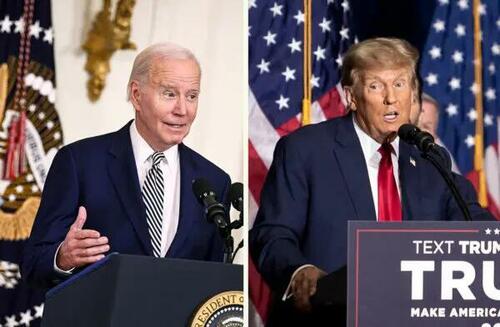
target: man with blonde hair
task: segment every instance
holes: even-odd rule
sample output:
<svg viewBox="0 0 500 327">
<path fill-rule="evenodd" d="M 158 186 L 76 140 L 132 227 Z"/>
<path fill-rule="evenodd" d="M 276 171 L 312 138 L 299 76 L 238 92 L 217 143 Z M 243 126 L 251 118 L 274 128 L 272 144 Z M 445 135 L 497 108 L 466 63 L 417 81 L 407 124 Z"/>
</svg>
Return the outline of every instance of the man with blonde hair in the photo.
<svg viewBox="0 0 500 327">
<path fill-rule="evenodd" d="M 399 139 L 397 132 L 401 125 L 410 122 L 410 110 L 417 86 L 416 68 L 418 57 L 418 51 L 406 41 L 393 38 L 377 38 L 366 40 L 351 47 L 343 58 L 341 82 L 345 91 L 349 114 L 343 117 L 304 127 L 280 139 L 274 153 L 274 158 L 261 194 L 261 203 L 253 228 L 250 232 L 250 247 L 253 258 L 263 276 L 278 296 L 268 320 L 268 326 L 313 326 L 322 324 L 326 319 L 336 326 L 345 326 L 345 306 L 340 305 L 328 310 L 323 318 L 313 312 L 309 298 L 316 292 L 317 279 L 345 267 L 347 259 L 347 220 L 397 221 L 406 220 L 462 220 L 462 214 L 436 169 L 422 157 L 416 148 Z M 454 176 L 459 182 L 460 187 L 466 189 L 466 200 L 474 219 L 491 219 L 488 213 L 479 207 L 470 184 L 460 176 Z"/>
<path fill-rule="evenodd" d="M 24 255 L 23 276 L 33 283 L 49 287 L 74 271 L 99 260 L 110 252 L 215 261 L 223 261 L 223 245 L 215 227 L 206 221 L 203 206 L 199 204 L 191 190 L 192 180 L 203 177 L 209 180 L 217 194 L 225 200 L 230 184 L 229 176 L 215 165 L 182 143 L 196 116 L 200 91 L 201 70 L 198 61 L 189 50 L 171 43 L 154 44 L 141 52 L 135 59 L 127 89 L 128 98 L 135 111 L 135 119 L 116 132 L 86 139 L 64 146 L 56 155 L 47 178 L 41 202 Z"/>
</svg>

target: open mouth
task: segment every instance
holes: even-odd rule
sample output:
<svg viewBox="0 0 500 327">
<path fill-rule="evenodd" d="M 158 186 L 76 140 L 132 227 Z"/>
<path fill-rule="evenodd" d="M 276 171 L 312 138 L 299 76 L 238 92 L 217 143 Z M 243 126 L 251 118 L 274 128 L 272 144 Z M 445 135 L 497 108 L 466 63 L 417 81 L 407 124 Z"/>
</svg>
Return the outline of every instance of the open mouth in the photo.
<svg viewBox="0 0 500 327">
<path fill-rule="evenodd" d="M 397 119 L 399 115 L 399 113 L 395 111 L 391 111 L 384 114 L 384 121 L 387 122 L 395 122 Z"/>
<path fill-rule="evenodd" d="M 185 127 L 187 125 L 185 124 L 180 124 L 164 123 L 168 126 L 175 129 L 180 129 Z"/>
</svg>

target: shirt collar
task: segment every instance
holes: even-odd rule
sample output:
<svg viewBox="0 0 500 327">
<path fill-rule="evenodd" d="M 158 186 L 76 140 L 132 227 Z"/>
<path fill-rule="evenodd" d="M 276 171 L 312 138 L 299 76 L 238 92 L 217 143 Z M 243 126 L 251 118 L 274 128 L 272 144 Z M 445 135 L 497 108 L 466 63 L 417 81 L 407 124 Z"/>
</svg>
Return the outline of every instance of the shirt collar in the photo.
<svg viewBox="0 0 500 327">
<path fill-rule="evenodd" d="M 363 153 L 368 162 L 372 160 L 372 158 L 376 158 L 377 164 L 380 159 L 380 154 L 377 150 L 380 148 L 381 144 L 376 141 L 360 128 L 355 118 L 355 116 L 353 113 L 352 118 L 353 122 L 355 131 L 357 135 L 361 145 Z M 399 156 L 399 136 L 395 136 L 397 137 L 391 142 L 396 158 L 400 157 Z"/>
<path fill-rule="evenodd" d="M 135 119 L 130 126 L 130 134 L 133 151 L 135 159 L 137 166 L 140 166 L 147 162 L 148 160 L 155 151 L 143 138 L 139 133 L 137 129 Z M 164 153 L 168 165 L 176 165 L 178 158 L 178 146 L 177 144 L 173 146 L 162 152 Z"/>
</svg>

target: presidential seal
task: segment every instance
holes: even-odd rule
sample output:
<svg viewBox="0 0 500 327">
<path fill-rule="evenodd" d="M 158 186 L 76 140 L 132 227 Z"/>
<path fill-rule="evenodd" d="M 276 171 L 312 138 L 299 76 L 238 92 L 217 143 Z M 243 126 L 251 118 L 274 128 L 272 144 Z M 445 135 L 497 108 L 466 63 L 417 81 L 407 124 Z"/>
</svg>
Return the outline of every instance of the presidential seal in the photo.
<svg viewBox="0 0 500 327">
<path fill-rule="evenodd" d="M 216 295 L 202 303 L 194 315 L 190 327 L 243 327 L 243 292 L 239 291 L 226 291 Z"/>
</svg>

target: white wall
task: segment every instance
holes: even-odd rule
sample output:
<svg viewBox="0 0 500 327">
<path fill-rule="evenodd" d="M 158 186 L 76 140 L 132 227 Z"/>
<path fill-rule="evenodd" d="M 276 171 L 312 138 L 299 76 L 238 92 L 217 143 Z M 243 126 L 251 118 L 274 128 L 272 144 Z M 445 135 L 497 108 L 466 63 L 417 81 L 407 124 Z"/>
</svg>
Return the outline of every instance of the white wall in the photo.
<svg viewBox="0 0 500 327">
<path fill-rule="evenodd" d="M 231 0 L 137 0 L 133 14 L 131 38 L 139 50 L 116 51 L 111 60 L 111 71 L 106 80 L 106 86 L 99 101 L 95 103 L 89 101 L 86 94 L 87 75 L 84 69 L 86 57 L 81 48 L 95 16 L 102 6 L 102 0 L 52 0 L 53 27 L 55 31 L 55 52 L 57 87 L 56 107 L 59 112 L 66 144 L 83 138 L 117 130 L 133 117 L 133 108 L 126 100 L 126 86 L 134 58 L 140 50 L 153 43 L 164 41 L 172 41 L 191 49 L 199 59 L 203 71 L 200 101 L 197 118 L 185 143 L 225 170 L 231 177 L 233 182 L 243 180 L 243 144 L 244 100 L 244 52 L 243 1 Z M 242 232 L 238 231 L 237 240 L 241 239 Z M 236 261 L 243 262 L 240 253 Z"/>
</svg>

